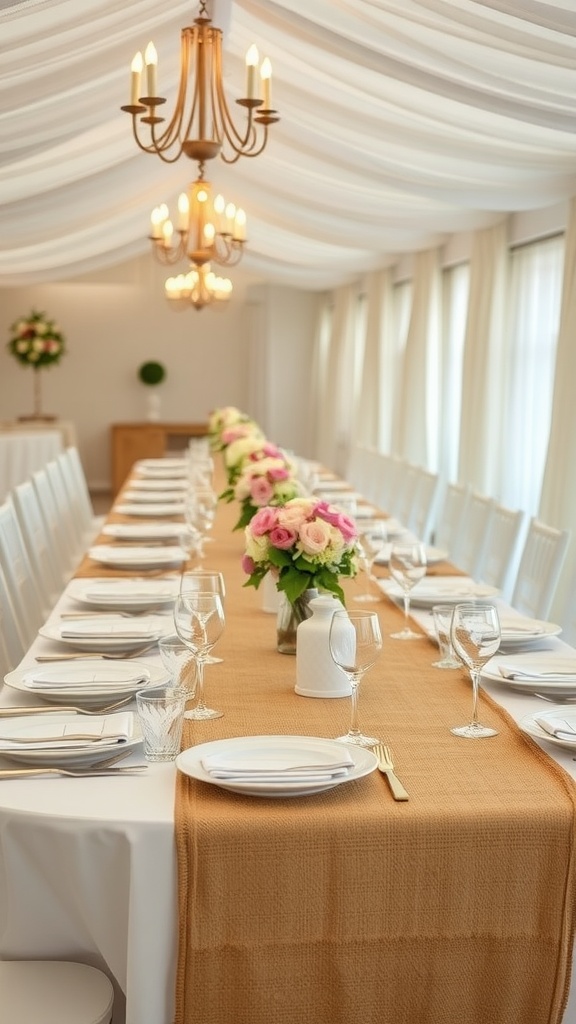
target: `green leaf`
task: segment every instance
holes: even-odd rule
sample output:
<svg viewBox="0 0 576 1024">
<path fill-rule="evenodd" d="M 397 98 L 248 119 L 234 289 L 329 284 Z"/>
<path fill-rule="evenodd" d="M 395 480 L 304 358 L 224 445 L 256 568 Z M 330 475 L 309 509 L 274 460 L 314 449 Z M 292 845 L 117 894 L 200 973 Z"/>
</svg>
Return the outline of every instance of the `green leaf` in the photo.
<svg viewBox="0 0 576 1024">
<path fill-rule="evenodd" d="M 278 590 L 283 591 L 286 595 L 289 601 L 293 603 L 303 594 L 305 590 L 309 589 L 314 585 L 310 576 L 300 572 L 293 567 L 290 567 L 282 572 L 280 578 L 278 585 Z"/>
</svg>

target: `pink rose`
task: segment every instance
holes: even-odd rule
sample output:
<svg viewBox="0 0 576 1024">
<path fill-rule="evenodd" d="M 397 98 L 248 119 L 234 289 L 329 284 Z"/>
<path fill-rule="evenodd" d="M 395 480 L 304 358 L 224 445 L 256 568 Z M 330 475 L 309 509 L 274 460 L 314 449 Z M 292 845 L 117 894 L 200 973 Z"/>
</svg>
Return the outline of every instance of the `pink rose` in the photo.
<svg viewBox="0 0 576 1024">
<path fill-rule="evenodd" d="M 348 543 L 357 537 L 357 527 L 355 521 L 349 516 L 323 501 L 318 504 L 315 511 L 316 515 L 326 522 L 335 527 L 340 531 L 346 543 Z"/>
<path fill-rule="evenodd" d="M 278 516 L 278 521 L 280 525 L 298 530 L 307 519 L 312 510 L 313 506 L 309 500 L 296 498 L 289 501 L 279 509 Z"/>
<path fill-rule="evenodd" d="M 286 550 L 293 546 L 298 536 L 296 531 L 285 528 L 286 527 L 277 526 L 269 533 L 269 540 L 272 545 L 279 549 Z"/>
<path fill-rule="evenodd" d="M 287 479 L 290 475 L 288 469 L 282 467 L 274 468 L 268 471 L 269 478 L 273 481 L 279 481 Z"/>
<path fill-rule="evenodd" d="M 261 536 L 267 533 L 277 525 L 277 513 L 275 509 L 268 506 L 260 508 L 251 521 L 250 526 L 251 531 L 254 536 Z"/>
<path fill-rule="evenodd" d="M 241 563 L 243 571 L 248 575 L 252 575 L 255 569 L 255 562 L 251 557 L 244 553 Z"/>
<path fill-rule="evenodd" d="M 265 442 L 263 446 L 262 450 L 265 456 L 274 457 L 282 457 L 281 453 L 277 446 L 269 442 Z"/>
<path fill-rule="evenodd" d="M 329 525 L 321 520 L 303 523 L 299 532 L 302 549 L 306 554 L 317 554 L 323 552 L 330 542 L 330 532 Z"/>
<path fill-rule="evenodd" d="M 250 482 L 250 495 L 254 504 L 258 506 L 267 506 L 273 495 L 273 488 L 270 482 L 264 477 L 255 477 Z"/>
</svg>

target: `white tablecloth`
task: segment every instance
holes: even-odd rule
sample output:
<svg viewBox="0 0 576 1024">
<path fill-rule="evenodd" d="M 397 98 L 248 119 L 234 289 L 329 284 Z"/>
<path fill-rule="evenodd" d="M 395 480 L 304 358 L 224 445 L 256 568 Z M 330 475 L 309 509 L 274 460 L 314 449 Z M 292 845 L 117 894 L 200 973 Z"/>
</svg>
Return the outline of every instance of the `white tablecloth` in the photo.
<svg viewBox="0 0 576 1024">
<path fill-rule="evenodd" d="M 116 987 L 115 1024 L 172 1024 L 176 959 L 177 882 L 173 820 L 175 767 L 170 765 L 150 765 L 145 777 L 0 781 L 0 844 L 2 869 L 0 885 L 0 957 L 34 957 L 77 958 L 106 970 Z M 546 706 L 536 697 L 514 695 L 487 683 L 486 688 L 517 720 Z M 33 664 L 33 653 L 57 651 L 55 643 L 39 638 L 22 664 Z M 554 757 L 576 779 L 576 766 L 571 752 L 554 749 Z M 0 705 L 22 703 L 19 693 L 4 687 L 0 695 Z M 576 1024 L 576 984 L 563 1024 Z M 77 609 L 64 593 L 56 611 Z M 545 646 L 562 649 L 567 646 L 553 638 Z M 139 751 L 126 760 L 125 764 L 142 762 Z M 428 625 L 428 612 L 414 615 Z"/>
<path fill-rule="evenodd" d="M 18 484 L 29 478 L 35 471 L 44 467 L 46 463 L 56 458 L 64 450 L 62 435 L 59 430 L 46 430 L 10 431 L 6 433 L 0 433 L 0 502 L 4 501 L 9 492 Z"/>
</svg>

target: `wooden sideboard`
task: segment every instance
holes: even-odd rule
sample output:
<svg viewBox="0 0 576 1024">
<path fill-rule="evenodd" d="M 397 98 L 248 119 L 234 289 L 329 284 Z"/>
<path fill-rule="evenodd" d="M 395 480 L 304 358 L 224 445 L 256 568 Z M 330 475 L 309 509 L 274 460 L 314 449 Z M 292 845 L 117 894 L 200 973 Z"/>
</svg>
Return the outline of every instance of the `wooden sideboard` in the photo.
<svg viewBox="0 0 576 1024">
<path fill-rule="evenodd" d="M 194 437 L 205 436 L 207 432 L 207 424 L 199 423 L 169 423 L 149 421 L 145 422 L 113 424 L 111 428 L 112 452 L 112 483 L 114 494 L 118 492 L 126 479 L 134 463 L 142 458 L 160 458 L 173 451 L 177 452 L 185 449 L 190 438 Z"/>
</svg>

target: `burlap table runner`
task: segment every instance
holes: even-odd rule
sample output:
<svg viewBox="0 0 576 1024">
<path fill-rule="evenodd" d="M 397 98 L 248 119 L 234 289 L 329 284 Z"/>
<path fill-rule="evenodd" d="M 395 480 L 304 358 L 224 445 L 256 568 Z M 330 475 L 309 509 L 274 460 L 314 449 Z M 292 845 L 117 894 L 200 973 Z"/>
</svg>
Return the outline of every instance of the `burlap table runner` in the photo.
<svg viewBox="0 0 576 1024">
<path fill-rule="evenodd" d="M 175 825 L 179 882 L 179 945 L 175 1024 L 510 1024 L 555 1024 L 561 1020 L 570 978 L 574 919 L 574 784 L 485 693 L 480 698 L 480 718 L 500 730 L 496 738 L 470 742 L 450 735 L 449 727 L 469 719 L 471 695 L 467 674 L 431 668 L 438 651 L 428 639 L 407 644 L 388 638 L 401 622 L 401 612 L 385 599 L 377 606 L 386 643 L 378 665 L 366 676 L 360 692 L 360 726 L 390 743 L 411 801 L 395 804 L 379 772 L 313 797 L 275 800 L 239 796 L 179 775 L 176 782 Z M 226 629 L 216 651 L 225 661 L 206 670 L 207 702 L 224 710 L 225 718 L 207 723 L 186 723 L 183 746 L 224 737 L 278 733 L 333 737 L 347 730 L 350 701 L 303 698 L 294 693 L 296 659 L 275 652 L 275 618 L 261 611 L 261 595 L 242 587 L 242 536 L 231 532 L 238 508 L 220 506 L 207 565 L 223 570 L 226 580 Z M 85 560 L 78 575 L 119 575 Z M 348 603 L 365 587 L 360 579 L 346 585 Z M 436 574 L 453 571 L 445 565 L 433 568 Z"/>
<path fill-rule="evenodd" d="M 176 1024 L 545 1024 L 560 1021 L 569 982 L 574 916 L 574 787 L 570 778 L 516 727 L 504 710 L 482 695 L 481 718 L 499 729 L 497 738 L 469 742 L 451 735 L 448 727 L 468 721 L 472 695 L 467 674 L 432 669 L 437 650 L 428 639 L 407 644 L 389 638 L 402 615 L 389 601 L 378 604 L 385 641 L 380 663 L 366 676 L 360 692 L 360 726 L 390 743 L 411 801 L 395 804 L 379 772 L 314 797 L 278 800 L 242 797 L 179 775 L 176 792 L 176 837 L 178 858 L 180 935 Z M 237 508 L 220 508 L 208 565 L 224 570 L 226 581 L 226 629 L 216 651 L 225 661 L 206 670 L 207 702 L 224 710 L 225 718 L 207 723 L 186 723 L 185 746 L 223 737 L 279 733 L 335 737 L 348 729 L 349 700 L 311 699 L 295 695 L 295 659 L 275 652 L 275 619 L 261 610 L 261 595 L 242 588 L 242 536 L 230 532 Z M 360 579 L 347 585 L 348 602 L 365 586 Z"/>
</svg>

